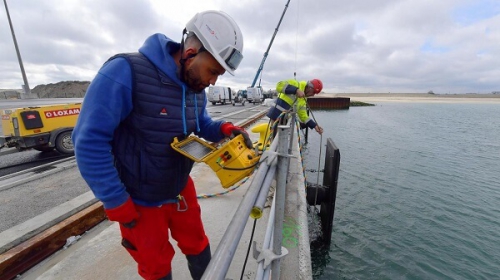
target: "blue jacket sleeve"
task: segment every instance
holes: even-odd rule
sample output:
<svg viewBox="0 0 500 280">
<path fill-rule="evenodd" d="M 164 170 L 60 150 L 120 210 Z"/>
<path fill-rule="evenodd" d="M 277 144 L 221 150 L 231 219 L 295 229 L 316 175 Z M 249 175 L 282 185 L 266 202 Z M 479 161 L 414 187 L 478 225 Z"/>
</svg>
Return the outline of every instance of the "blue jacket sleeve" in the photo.
<svg viewBox="0 0 500 280">
<path fill-rule="evenodd" d="M 203 108 L 200 113 L 199 116 L 200 127 L 200 131 L 197 135 L 209 141 L 215 142 L 219 142 L 225 137 L 221 131 L 221 125 L 226 122 L 221 120 L 217 121 L 213 121 L 206 110 L 206 106 L 207 100 L 205 99 Z"/>
<path fill-rule="evenodd" d="M 87 90 L 78 120 L 73 132 L 72 139 L 74 144 L 76 160 L 81 174 L 97 198 L 102 201 L 106 209 L 112 209 L 125 203 L 129 196 L 124 186 L 119 178 L 118 173 L 114 166 L 111 150 L 111 143 L 115 130 L 121 122 L 128 116 L 132 109 L 131 84 L 131 71 L 128 62 L 123 58 L 116 58 L 106 63 L 99 71 Z"/>
</svg>

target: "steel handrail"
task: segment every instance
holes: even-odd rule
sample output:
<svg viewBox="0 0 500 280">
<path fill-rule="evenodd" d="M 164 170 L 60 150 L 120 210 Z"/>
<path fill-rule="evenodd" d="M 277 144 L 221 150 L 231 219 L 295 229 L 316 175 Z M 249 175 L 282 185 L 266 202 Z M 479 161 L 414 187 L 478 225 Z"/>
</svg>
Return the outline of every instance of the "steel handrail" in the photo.
<svg viewBox="0 0 500 280">
<path fill-rule="evenodd" d="M 260 164 L 243 199 L 235 213 L 220 242 L 205 272 L 202 277 L 202 279 L 225 279 L 225 275 L 226 275 L 231 263 L 247 222 L 249 215 L 263 184 L 263 182 L 269 169 L 269 165 L 268 161 L 269 157 L 266 154 L 262 155 Z M 268 151 L 268 154 L 276 151 L 278 145 L 278 141 L 273 141 Z"/>
</svg>

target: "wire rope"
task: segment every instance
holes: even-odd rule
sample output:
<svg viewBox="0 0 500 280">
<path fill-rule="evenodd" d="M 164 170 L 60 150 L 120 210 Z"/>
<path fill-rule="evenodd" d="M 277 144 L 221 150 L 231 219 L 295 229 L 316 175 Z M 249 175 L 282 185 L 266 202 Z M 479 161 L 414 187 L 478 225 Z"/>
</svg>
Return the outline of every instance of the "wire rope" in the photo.
<svg viewBox="0 0 500 280">
<path fill-rule="evenodd" d="M 296 25 L 296 29 L 295 48 L 295 52 L 294 71 L 294 78 L 296 81 L 297 66 L 297 62 L 298 46 L 299 22 L 300 22 L 299 17 L 300 19 L 300 1 L 301 0 L 297 1 L 297 10 Z"/>
<path fill-rule="evenodd" d="M 248 259 L 248 258 L 250 251 L 255 231 L 257 219 L 254 219 L 254 221 L 251 234 L 249 243 L 246 255 L 242 269 L 240 279 L 241 280 L 243 279 L 244 273 Z"/>
</svg>

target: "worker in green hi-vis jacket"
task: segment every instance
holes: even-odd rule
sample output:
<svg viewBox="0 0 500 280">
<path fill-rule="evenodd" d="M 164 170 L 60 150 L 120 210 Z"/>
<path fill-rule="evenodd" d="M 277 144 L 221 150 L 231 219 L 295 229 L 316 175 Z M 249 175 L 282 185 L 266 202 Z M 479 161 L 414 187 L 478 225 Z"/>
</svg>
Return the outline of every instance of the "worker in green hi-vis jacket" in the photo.
<svg viewBox="0 0 500 280">
<path fill-rule="evenodd" d="M 307 102 L 306 97 L 314 96 L 316 94 L 320 93 L 323 87 L 321 80 L 317 79 L 313 79 L 309 81 L 298 81 L 294 79 L 277 82 L 276 88 L 278 95 L 276 105 L 271 108 L 267 114 L 268 117 L 273 121 L 275 121 L 283 111 L 287 111 L 294 105 L 296 106 L 298 117 L 301 123 L 310 128 L 315 130 L 322 135 L 323 130 L 313 119 L 309 117 L 307 110 Z"/>
</svg>

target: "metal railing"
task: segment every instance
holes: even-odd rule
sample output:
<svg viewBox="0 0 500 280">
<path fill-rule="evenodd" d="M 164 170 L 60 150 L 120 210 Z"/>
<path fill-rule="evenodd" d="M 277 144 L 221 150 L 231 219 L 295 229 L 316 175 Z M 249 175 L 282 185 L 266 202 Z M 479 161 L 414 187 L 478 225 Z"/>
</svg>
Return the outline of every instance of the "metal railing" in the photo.
<svg viewBox="0 0 500 280">
<path fill-rule="evenodd" d="M 272 275 L 272 279 L 279 279 L 280 273 L 280 258 L 287 254 L 286 248 L 281 247 L 282 241 L 282 234 L 285 205 L 286 185 L 286 181 L 291 153 L 292 144 L 295 119 L 295 114 L 293 114 L 286 125 L 278 125 L 278 133 L 268 149 L 262 155 L 258 169 L 254 173 L 253 178 L 244 197 L 234 215 L 221 240 L 202 278 L 203 279 L 224 279 L 228 271 L 236 250 L 241 238 L 249 216 L 254 207 L 262 207 L 262 197 L 266 197 L 271 185 L 273 177 L 276 176 L 276 189 L 271 214 L 266 231 L 266 239 L 261 254 L 257 260 L 259 262 L 259 270 L 256 279 L 263 279 L 264 275 L 269 275 L 269 270 L 271 267 Z M 272 246 L 272 252 L 268 249 Z M 269 236 L 273 236 L 272 241 Z"/>
</svg>

